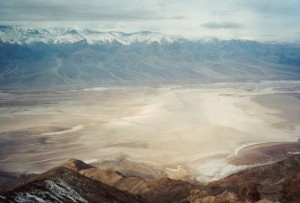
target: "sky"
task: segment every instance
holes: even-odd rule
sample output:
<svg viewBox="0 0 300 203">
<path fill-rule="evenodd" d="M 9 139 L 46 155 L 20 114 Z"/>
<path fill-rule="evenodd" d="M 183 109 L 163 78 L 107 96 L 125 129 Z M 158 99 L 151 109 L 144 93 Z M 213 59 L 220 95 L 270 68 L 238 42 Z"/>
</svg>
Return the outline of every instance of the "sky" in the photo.
<svg viewBox="0 0 300 203">
<path fill-rule="evenodd" d="M 47 0 L 0 0 L 0 24 L 7 25 L 18 25 L 60 27 L 60 26 L 73 27 L 92 28 L 103 31 L 112 31 L 133 32 L 145 30 L 150 31 L 154 31 L 174 35 L 179 35 L 190 38 L 196 38 L 215 37 L 225 39 L 246 39 L 262 41 L 300 41 L 300 0 L 187 0 Z"/>
</svg>

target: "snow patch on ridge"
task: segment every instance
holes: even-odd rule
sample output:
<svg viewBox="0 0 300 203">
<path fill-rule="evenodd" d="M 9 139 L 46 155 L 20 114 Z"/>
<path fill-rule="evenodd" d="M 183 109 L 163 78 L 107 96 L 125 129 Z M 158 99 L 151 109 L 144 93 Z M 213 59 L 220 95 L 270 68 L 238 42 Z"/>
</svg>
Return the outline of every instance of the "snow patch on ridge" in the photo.
<svg viewBox="0 0 300 203">
<path fill-rule="evenodd" d="M 178 40 L 183 39 L 183 38 L 175 36 L 167 35 L 156 32 L 152 32 L 146 31 L 131 33 L 115 32 L 103 32 L 92 30 L 87 29 L 71 28 L 29 28 L 18 26 L 0 26 L 0 41 L 5 43 L 16 44 L 30 44 L 34 43 L 57 44 L 67 44 L 79 42 L 85 42 L 89 44 L 119 43 L 124 45 L 128 45 L 136 43 L 145 43 L 150 44 L 155 42 L 160 43 L 171 43 Z"/>
<path fill-rule="evenodd" d="M 64 181 L 62 180 L 53 180 L 49 179 L 51 180 L 46 180 L 40 183 L 36 183 L 37 188 L 32 189 L 27 192 L 18 192 L 16 197 L 14 199 L 15 202 L 25 203 L 26 202 L 35 202 L 42 203 L 49 202 L 44 200 L 44 199 L 48 197 L 56 202 L 61 202 L 61 203 L 65 202 L 66 198 L 71 202 L 87 202 L 87 201 Z M 37 189 L 39 186 L 46 187 L 45 191 Z"/>
<path fill-rule="evenodd" d="M 46 180 L 47 188 L 48 189 L 54 193 L 56 194 L 56 196 L 61 198 L 66 197 L 70 198 L 73 202 L 77 202 L 76 200 L 80 201 L 81 202 L 88 202 L 80 196 L 77 192 L 70 187 L 69 186 L 69 185 L 62 180 L 55 181 L 51 180 Z"/>
</svg>

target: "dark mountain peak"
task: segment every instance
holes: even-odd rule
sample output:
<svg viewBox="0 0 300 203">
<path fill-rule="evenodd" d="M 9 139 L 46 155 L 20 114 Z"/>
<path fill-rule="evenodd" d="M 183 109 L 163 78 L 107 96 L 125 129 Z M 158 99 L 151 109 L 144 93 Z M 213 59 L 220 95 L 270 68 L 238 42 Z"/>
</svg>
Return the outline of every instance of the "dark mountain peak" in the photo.
<svg viewBox="0 0 300 203">
<path fill-rule="evenodd" d="M 4 30 L 2 31 L 7 30 L 11 28 L 11 26 L 4 25 L 0 25 L 0 31 L 2 30 Z"/>
<path fill-rule="evenodd" d="M 117 189 L 108 185 L 102 183 L 83 176 L 76 172 L 67 168 L 63 167 L 58 167 L 53 170 L 47 172 L 38 177 L 36 180 L 29 182 L 19 187 L 9 191 L 5 192 L 0 195 L 0 200 L 3 200 L 3 202 L 125 202 L 145 202 L 139 197 Z"/>
<path fill-rule="evenodd" d="M 75 159 L 70 159 L 69 161 L 65 162 L 62 166 L 69 169 L 77 172 L 81 170 L 93 168 L 96 168 L 83 162 L 79 160 Z"/>
</svg>

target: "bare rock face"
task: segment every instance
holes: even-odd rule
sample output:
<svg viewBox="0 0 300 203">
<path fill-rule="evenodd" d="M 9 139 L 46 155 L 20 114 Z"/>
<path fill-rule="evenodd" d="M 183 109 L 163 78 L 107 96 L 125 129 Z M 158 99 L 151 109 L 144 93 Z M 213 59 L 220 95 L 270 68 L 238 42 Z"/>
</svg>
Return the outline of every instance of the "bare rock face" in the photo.
<svg viewBox="0 0 300 203">
<path fill-rule="evenodd" d="M 227 203 L 235 203 L 239 201 L 239 200 L 236 194 L 227 191 L 227 190 L 222 193 L 218 195 L 210 195 L 206 192 L 202 192 L 199 190 L 191 190 L 191 192 L 187 199 L 181 202 L 190 203 L 199 203 L 208 202 Z"/>
<path fill-rule="evenodd" d="M 240 192 L 240 196 L 244 199 L 243 200 L 247 201 L 254 202 L 261 200 L 260 195 L 260 194 L 257 188 L 258 186 L 258 184 L 252 183 L 254 184 L 249 184 L 241 188 Z"/>
<path fill-rule="evenodd" d="M 87 169 L 94 168 L 94 167 L 83 162 L 79 160 L 73 159 L 72 159 L 68 161 L 63 164 L 63 167 L 65 167 L 69 169 L 77 172 L 81 170 Z"/>
<path fill-rule="evenodd" d="M 143 202 L 143 199 L 135 195 L 130 194 L 107 185 L 98 181 L 93 180 L 84 176 L 83 176 L 76 172 L 64 167 L 58 167 L 36 177 L 34 181 L 25 184 L 21 186 L 10 191 L 5 192 L 0 195 L 0 200 L 3 200 L 3 202 Z"/>
<path fill-rule="evenodd" d="M 257 189 L 260 194 L 261 199 L 269 200 L 274 202 L 284 198 L 281 191 L 284 189 L 284 184 L 288 185 L 289 182 L 294 183 L 296 179 L 295 180 L 295 175 L 300 172 L 300 155 L 294 155 L 284 160 L 271 164 L 253 168 L 245 170 L 229 176 L 216 182 L 210 183 L 211 186 L 218 186 L 222 185 L 225 187 L 236 185 L 240 187 L 244 187 L 250 184 L 257 184 Z M 291 191 L 291 195 L 294 197 L 296 195 L 296 191 Z"/>
<path fill-rule="evenodd" d="M 197 182 L 193 183 L 179 180 L 173 180 L 168 178 L 154 179 L 149 179 L 133 176 L 127 176 L 117 171 L 99 169 L 74 159 L 70 160 L 59 167 L 54 168 L 42 174 L 17 177 L 1 182 L 0 187 L 0 202 L 134 202 L 153 202 L 157 203 L 174 202 L 188 203 L 213 202 L 226 202 L 230 203 L 241 202 L 300 202 L 300 155 L 294 155 L 282 161 L 275 163 L 245 170 L 227 177 L 221 180 L 209 183 L 203 183 Z"/>
<path fill-rule="evenodd" d="M 300 172 L 293 177 L 293 178 L 288 180 L 284 182 L 283 186 L 282 193 L 281 201 L 284 202 L 293 202 L 295 203 L 300 202 Z"/>
</svg>

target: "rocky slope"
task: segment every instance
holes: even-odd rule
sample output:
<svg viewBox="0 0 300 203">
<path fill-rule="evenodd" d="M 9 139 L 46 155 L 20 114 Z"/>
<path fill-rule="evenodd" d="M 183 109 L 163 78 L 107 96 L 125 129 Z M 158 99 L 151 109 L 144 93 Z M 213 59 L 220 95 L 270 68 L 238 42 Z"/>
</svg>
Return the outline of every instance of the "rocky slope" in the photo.
<svg viewBox="0 0 300 203">
<path fill-rule="evenodd" d="M 75 171 L 63 166 L 48 171 L 42 174 L 33 176 L 29 179 L 21 178 L 20 182 L 18 181 L 9 182 L 9 190 L 5 189 L 5 192 L 0 197 L 0 201 L 7 202 L 143 202 L 143 199 L 137 196 L 110 186 L 99 181 L 97 181 L 81 175 Z M 20 184 L 21 181 L 24 184 Z"/>
<path fill-rule="evenodd" d="M 1 182 L 0 200 L 3 202 L 279 202 L 300 202 L 300 155 L 294 155 L 286 159 L 272 164 L 249 169 L 232 175 L 219 181 L 208 183 L 188 182 L 166 178 L 158 179 L 148 179 L 132 176 L 126 176 L 116 171 L 101 170 L 74 159 L 67 162 L 61 166 L 50 170 L 42 174 L 37 175 L 23 176 L 16 178 L 16 176 L 1 174 L 7 178 Z"/>
</svg>

